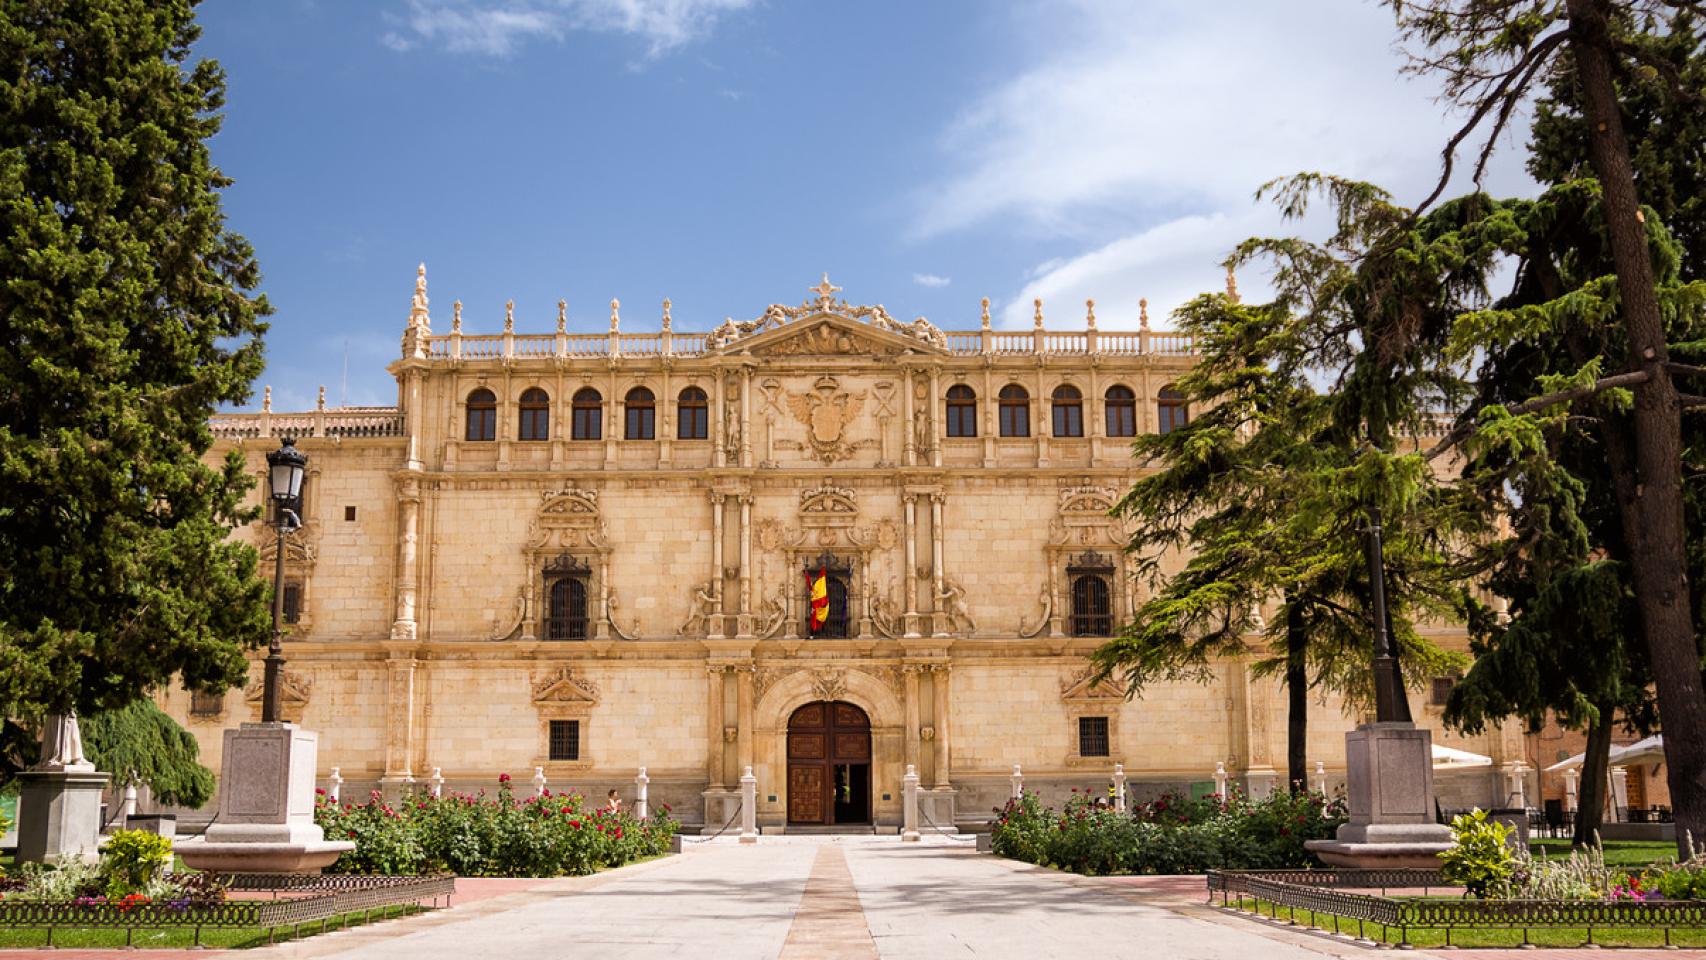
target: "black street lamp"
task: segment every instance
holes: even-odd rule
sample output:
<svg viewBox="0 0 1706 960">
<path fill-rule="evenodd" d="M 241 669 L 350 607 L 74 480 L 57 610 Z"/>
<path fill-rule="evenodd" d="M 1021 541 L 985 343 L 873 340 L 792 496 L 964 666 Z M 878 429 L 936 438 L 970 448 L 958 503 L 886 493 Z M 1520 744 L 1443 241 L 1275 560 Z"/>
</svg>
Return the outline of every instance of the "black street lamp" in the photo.
<svg viewBox="0 0 1706 960">
<path fill-rule="evenodd" d="M 1373 505 L 1369 510 L 1366 532 L 1367 553 L 1370 581 L 1370 601 L 1373 623 L 1373 673 L 1377 722 L 1398 722 L 1410 720 L 1399 676 L 1397 662 L 1387 626 L 1382 539 L 1381 509 Z"/>
<path fill-rule="evenodd" d="M 273 612 L 273 629 L 268 653 L 264 660 L 265 669 L 262 714 L 262 722 L 275 723 L 281 720 L 280 712 L 283 666 L 282 635 L 285 541 L 288 534 L 302 525 L 298 510 L 307 457 L 295 448 L 293 438 L 285 437 L 279 450 L 268 453 L 266 458 L 269 466 L 270 493 L 275 509 L 273 524 L 277 534 Z"/>
</svg>

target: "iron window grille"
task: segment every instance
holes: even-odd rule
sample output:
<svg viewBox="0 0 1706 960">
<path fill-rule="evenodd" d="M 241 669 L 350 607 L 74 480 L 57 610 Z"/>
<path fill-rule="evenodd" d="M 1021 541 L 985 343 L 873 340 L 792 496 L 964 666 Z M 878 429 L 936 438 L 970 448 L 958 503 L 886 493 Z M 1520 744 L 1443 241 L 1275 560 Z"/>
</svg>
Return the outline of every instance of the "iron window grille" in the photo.
<svg viewBox="0 0 1706 960">
<path fill-rule="evenodd" d="M 1129 388 L 1116 385 L 1106 391 L 1106 404 L 1107 436 L 1112 437 L 1134 437 L 1136 432 L 1135 414 L 1136 404 L 1135 393 Z"/>
<path fill-rule="evenodd" d="M 625 440 L 655 440 L 655 398 L 651 391 L 645 388 L 636 388 L 629 391 L 625 399 L 626 418 L 625 423 Z"/>
<path fill-rule="evenodd" d="M 603 417 L 602 398 L 597 390 L 587 387 L 576 392 L 572 398 L 571 417 L 571 440 L 602 440 L 602 421 Z"/>
<path fill-rule="evenodd" d="M 1432 679 L 1430 703 L 1436 706 L 1445 706 L 1456 683 L 1456 677 L 1447 677 L 1436 677 Z"/>
<path fill-rule="evenodd" d="M 300 622 L 302 611 L 302 585 L 298 582 L 287 581 L 283 587 L 283 622 L 287 624 L 296 624 Z"/>
<path fill-rule="evenodd" d="M 554 761 L 578 761 L 580 757 L 580 725 L 578 720 L 550 720 L 549 725 L 548 759 Z"/>
<path fill-rule="evenodd" d="M 194 691 L 191 694 L 190 715 L 198 717 L 217 717 L 223 712 L 224 695 Z"/>
<path fill-rule="evenodd" d="M 466 407 L 465 439 L 469 441 L 484 442 L 494 441 L 496 434 L 496 396 L 489 390 L 481 387 L 468 395 Z"/>
<path fill-rule="evenodd" d="M 1085 716 L 1078 718 L 1078 739 L 1079 757 L 1110 757 L 1109 718 L 1104 716 Z"/>
<path fill-rule="evenodd" d="M 703 440 L 708 438 L 708 399 L 704 391 L 696 387 L 688 387 L 679 393 L 677 422 L 678 426 L 677 439 L 686 440 Z"/>
<path fill-rule="evenodd" d="M 852 620 L 851 613 L 855 596 L 851 588 L 852 572 L 850 562 L 826 552 L 806 563 L 804 569 L 806 576 L 806 635 L 831 639 L 852 637 Z M 827 616 L 822 626 L 815 631 L 811 631 L 810 585 L 821 570 L 825 574 L 828 604 Z"/>
<path fill-rule="evenodd" d="M 549 395 L 543 390 L 537 387 L 526 390 L 522 393 L 519 400 L 519 427 L 518 438 L 522 441 L 545 441 L 549 439 Z"/>
<path fill-rule="evenodd" d="M 543 635 L 545 639 L 557 641 L 584 640 L 589 637 L 589 588 L 591 575 L 590 566 L 584 559 L 568 554 L 562 554 L 546 562 L 544 572 L 547 603 Z"/>
<path fill-rule="evenodd" d="M 1076 636 L 1111 636 L 1113 632 L 1113 611 L 1111 582 L 1114 569 L 1110 559 L 1094 551 L 1089 551 L 1070 559 L 1067 570 L 1072 601 L 1072 633 Z"/>
<path fill-rule="evenodd" d="M 975 392 L 967 385 L 955 385 L 948 390 L 946 396 L 946 426 L 947 436 L 958 438 L 973 438 L 977 436 L 977 404 Z"/>
</svg>

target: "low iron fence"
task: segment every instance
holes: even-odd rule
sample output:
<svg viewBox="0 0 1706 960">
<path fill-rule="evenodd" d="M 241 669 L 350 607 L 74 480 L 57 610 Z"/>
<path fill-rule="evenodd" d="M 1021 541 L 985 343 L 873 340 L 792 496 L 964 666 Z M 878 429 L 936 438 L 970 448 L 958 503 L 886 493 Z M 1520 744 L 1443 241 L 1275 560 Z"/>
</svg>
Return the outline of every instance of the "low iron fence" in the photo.
<svg viewBox="0 0 1706 960">
<path fill-rule="evenodd" d="M 271 893 L 270 898 L 245 897 L 210 903 L 182 900 L 140 902 L 42 901 L 11 898 L 0 900 L 0 927 L 47 929 L 47 945 L 52 947 L 55 928 L 125 929 L 127 946 L 135 929 L 193 929 L 195 944 L 199 947 L 203 928 L 265 928 L 270 943 L 278 929 L 319 922 L 323 927 L 333 918 L 403 905 L 415 905 L 430 900 L 435 908 L 442 897 L 447 906 L 454 891 L 454 877 L 347 876 L 275 874 L 222 874 L 228 893 Z"/>
<path fill-rule="evenodd" d="M 1594 930 L 1660 929 L 1669 947 L 1672 929 L 1706 929 L 1706 900 L 1601 901 L 1587 900 L 1495 900 L 1429 897 L 1435 889 L 1447 887 L 1438 870 L 1394 869 L 1378 870 L 1211 871 L 1206 875 L 1210 903 L 1218 897 L 1222 905 L 1246 909 L 1246 898 L 1256 902 L 1250 906 L 1259 914 L 1264 902 L 1275 919 L 1280 908 L 1332 917 L 1333 933 L 1343 933 L 1345 923 L 1356 922 L 1358 938 L 1366 939 L 1367 925 L 1379 925 L 1386 940 L 1396 930 L 1398 946 L 1406 946 L 1414 930 L 1442 930 L 1448 947 L 1454 930 L 1479 929 L 1521 930 L 1527 946 L 1531 929 L 1584 928 L 1587 944 L 1593 944 Z M 1391 889 L 1420 890 L 1421 896 L 1397 897 L 1387 895 Z M 1379 889 L 1381 894 L 1347 891 Z"/>
</svg>

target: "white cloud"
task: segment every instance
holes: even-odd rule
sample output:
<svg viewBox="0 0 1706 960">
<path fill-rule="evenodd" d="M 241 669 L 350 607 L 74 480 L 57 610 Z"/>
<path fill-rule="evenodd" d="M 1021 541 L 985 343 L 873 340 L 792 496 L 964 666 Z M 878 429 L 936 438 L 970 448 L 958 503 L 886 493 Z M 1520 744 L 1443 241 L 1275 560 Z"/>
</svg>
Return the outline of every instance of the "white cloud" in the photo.
<svg viewBox="0 0 1706 960">
<path fill-rule="evenodd" d="M 423 43 L 440 45 L 448 51 L 501 57 L 510 55 L 521 43 L 533 39 L 560 39 L 565 33 L 575 30 L 636 36 L 648 41 L 650 54 L 656 56 L 682 46 L 706 34 L 722 14 L 749 6 L 753 0 L 409 0 L 409 12 L 401 19 L 411 37 L 392 30 L 380 38 L 385 45 L 401 52 Z"/>
<path fill-rule="evenodd" d="M 945 287 L 951 284 L 952 280 L 948 277 L 927 273 L 914 273 L 912 279 L 915 284 L 930 288 L 938 288 Z"/>
</svg>

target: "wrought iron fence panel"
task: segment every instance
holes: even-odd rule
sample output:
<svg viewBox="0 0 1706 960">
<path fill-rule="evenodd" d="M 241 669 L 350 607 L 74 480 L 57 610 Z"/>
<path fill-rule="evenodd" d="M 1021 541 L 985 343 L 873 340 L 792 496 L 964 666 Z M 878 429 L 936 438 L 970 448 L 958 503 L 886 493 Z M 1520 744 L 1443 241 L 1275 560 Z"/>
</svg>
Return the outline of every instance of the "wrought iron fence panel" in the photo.
<svg viewBox="0 0 1706 960">
<path fill-rule="evenodd" d="M 112 902 L 38 901 L 8 897 L 0 902 L 0 927 L 51 927 L 169 928 L 180 927 L 281 927 L 321 920 L 345 914 L 451 896 L 454 892 L 454 877 L 378 877 L 271 874 L 234 874 L 221 877 L 229 891 L 244 893 L 273 892 L 275 899 L 229 899 L 215 904 L 180 901 L 137 903 Z"/>
</svg>

